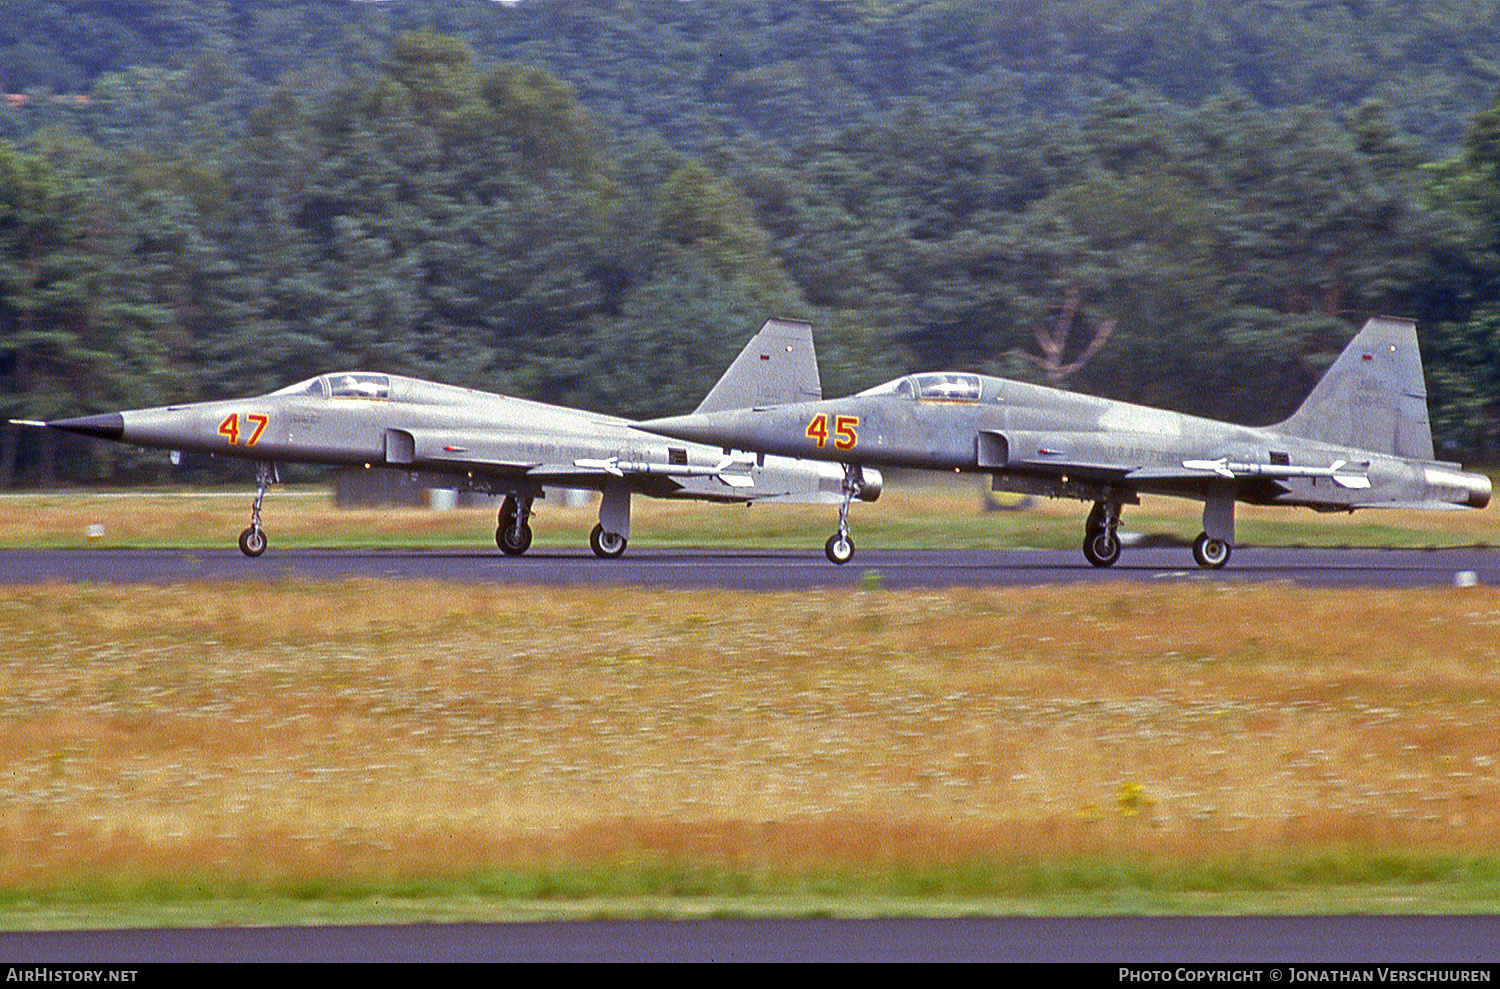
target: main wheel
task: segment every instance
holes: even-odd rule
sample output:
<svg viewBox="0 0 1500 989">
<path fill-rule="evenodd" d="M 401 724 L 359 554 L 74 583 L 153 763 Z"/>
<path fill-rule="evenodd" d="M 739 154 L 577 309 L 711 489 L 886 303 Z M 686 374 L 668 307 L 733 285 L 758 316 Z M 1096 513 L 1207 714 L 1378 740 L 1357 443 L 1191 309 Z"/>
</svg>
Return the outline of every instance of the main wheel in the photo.
<svg viewBox="0 0 1500 989">
<path fill-rule="evenodd" d="M 525 553 L 531 544 L 532 540 L 532 531 L 529 524 L 523 524 L 520 529 L 519 535 L 513 539 L 514 525 L 502 525 L 498 527 L 495 534 L 497 546 L 508 555 L 520 555 Z"/>
<path fill-rule="evenodd" d="M 1206 533 L 1200 533 L 1193 545 L 1194 558 L 1200 567 L 1208 569 L 1220 569 L 1226 564 L 1231 554 L 1231 547 L 1227 542 L 1209 537 Z"/>
<path fill-rule="evenodd" d="M 830 561 L 837 565 L 843 565 L 851 560 L 855 552 L 855 547 L 851 537 L 836 532 L 825 544 L 825 554 Z"/>
<path fill-rule="evenodd" d="M 262 529 L 253 526 L 247 528 L 240 534 L 238 542 L 241 550 L 247 557 L 258 557 L 267 549 L 268 541 Z"/>
<path fill-rule="evenodd" d="M 628 539 L 618 534 L 605 531 L 602 524 L 596 524 L 590 534 L 590 547 L 595 554 L 603 558 L 614 558 L 620 556 L 625 550 Z"/>
<path fill-rule="evenodd" d="M 1083 553 L 1091 564 L 1097 567 L 1109 567 L 1117 561 L 1121 552 L 1121 544 L 1117 536 L 1108 530 L 1103 528 L 1087 532 L 1083 545 Z"/>
</svg>

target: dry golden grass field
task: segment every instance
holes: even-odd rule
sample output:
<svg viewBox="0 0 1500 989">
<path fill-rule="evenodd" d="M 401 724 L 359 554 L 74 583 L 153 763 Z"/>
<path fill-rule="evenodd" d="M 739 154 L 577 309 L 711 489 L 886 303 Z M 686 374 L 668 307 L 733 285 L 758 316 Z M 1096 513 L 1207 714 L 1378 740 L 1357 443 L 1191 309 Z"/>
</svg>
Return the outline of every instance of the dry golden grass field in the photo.
<svg viewBox="0 0 1500 989">
<path fill-rule="evenodd" d="M 283 582 L 159 588 L 63 587 L 0 590 L 0 902 L 11 907 L 94 899 L 287 896 L 310 901 L 405 895 L 539 898 L 716 895 L 883 894 L 947 898 L 1061 895 L 1126 887 L 1214 897 L 1396 883 L 1407 909 L 1423 909 L 1422 883 L 1468 882 L 1467 902 L 1493 907 L 1500 894 L 1500 592 L 1485 587 L 1390 593 L 1217 585 L 781 594 L 533 589 L 366 582 L 323 585 Z"/>
<path fill-rule="evenodd" d="M 523 916 L 717 912 L 1285 912 L 1500 910 L 1500 592 L 1485 588 L 1385 592 L 1218 586 L 751 594 L 446 586 L 437 584 L 260 582 L 224 586 L 0 588 L 0 927 Z M 0 547 L 231 546 L 248 513 L 248 492 L 43 493 L 0 498 Z M 854 506 L 861 547 L 1077 547 L 1085 507 L 1068 501 L 986 513 L 977 483 L 959 478 L 944 486 L 892 485 L 878 504 Z M 273 490 L 265 512 L 273 546 L 491 546 L 492 510 L 336 510 L 324 489 Z M 1288 545 L 1494 545 L 1491 512 L 1318 515 L 1304 511 L 1241 509 L 1241 542 Z M 834 523 L 830 506 L 723 507 L 637 499 L 632 544 L 819 548 Z M 1200 527 L 1196 503 L 1151 498 L 1126 512 L 1126 528 L 1190 538 Z M 583 547 L 598 509 L 538 503 L 537 543 Z"/>
</svg>

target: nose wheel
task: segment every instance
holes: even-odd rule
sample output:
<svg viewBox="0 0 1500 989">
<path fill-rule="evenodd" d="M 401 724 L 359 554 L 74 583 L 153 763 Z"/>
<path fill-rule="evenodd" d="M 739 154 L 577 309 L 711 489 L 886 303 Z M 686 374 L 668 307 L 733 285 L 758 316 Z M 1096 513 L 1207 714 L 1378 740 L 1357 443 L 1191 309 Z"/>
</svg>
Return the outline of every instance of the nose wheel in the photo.
<svg viewBox="0 0 1500 989">
<path fill-rule="evenodd" d="M 858 497 L 863 489 L 863 474 L 859 465 L 845 463 L 843 481 L 841 486 L 842 498 L 840 506 L 837 532 L 825 543 L 825 553 L 830 562 L 839 565 L 843 565 L 853 558 L 855 551 L 854 543 L 849 533 L 848 518 L 849 507 L 853 498 Z"/>
<path fill-rule="evenodd" d="M 851 537 L 845 532 L 840 532 L 830 537 L 825 545 L 825 554 L 830 561 L 837 565 L 843 565 L 854 557 L 855 547 Z"/>
<path fill-rule="evenodd" d="M 243 530 L 239 537 L 238 546 L 245 555 L 253 558 L 262 555 L 269 543 L 263 529 L 253 525 Z"/>
<path fill-rule="evenodd" d="M 262 462 L 258 467 L 257 484 L 257 492 L 252 504 L 250 524 L 239 536 L 238 546 L 246 556 L 254 558 L 263 554 L 269 543 L 262 526 L 261 514 L 264 496 L 269 485 L 278 481 L 276 465 Z"/>
</svg>

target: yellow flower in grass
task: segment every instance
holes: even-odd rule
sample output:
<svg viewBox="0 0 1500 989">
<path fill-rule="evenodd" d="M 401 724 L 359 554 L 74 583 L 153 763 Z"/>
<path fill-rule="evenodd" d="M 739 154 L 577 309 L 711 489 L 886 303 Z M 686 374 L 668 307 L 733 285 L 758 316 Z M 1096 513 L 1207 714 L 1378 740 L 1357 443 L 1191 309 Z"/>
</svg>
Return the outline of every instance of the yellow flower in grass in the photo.
<svg viewBox="0 0 1500 989">
<path fill-rule="evenodd" d="M 1124 816 L 1134 816 L 1150 809 L 1156 803 L 1139 783 L 1131 781 L 1121 782 L 1117 790 L 1116 805 L 1119 813 Z"/>
</svg>

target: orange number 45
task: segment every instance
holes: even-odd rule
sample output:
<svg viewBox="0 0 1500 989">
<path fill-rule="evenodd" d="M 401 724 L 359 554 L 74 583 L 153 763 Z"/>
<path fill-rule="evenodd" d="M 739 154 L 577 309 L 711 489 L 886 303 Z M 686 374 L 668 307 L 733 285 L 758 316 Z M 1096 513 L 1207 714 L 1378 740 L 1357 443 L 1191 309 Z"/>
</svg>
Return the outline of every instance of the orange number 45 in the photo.
<svg viewBox="0 0 1500 989">
<path fill-rule="evenodd" d="M 840 450 L 849 450 L 858 445 L 857 427 L 860 417 L 839 415 L 834 418 L 834 446 Z M 826 414 L 819 414 L 812 419 L 804 434 L 814 440 L 818 449 L 824 448 L 829 437 L 828 418 Z"/>
</svg>

